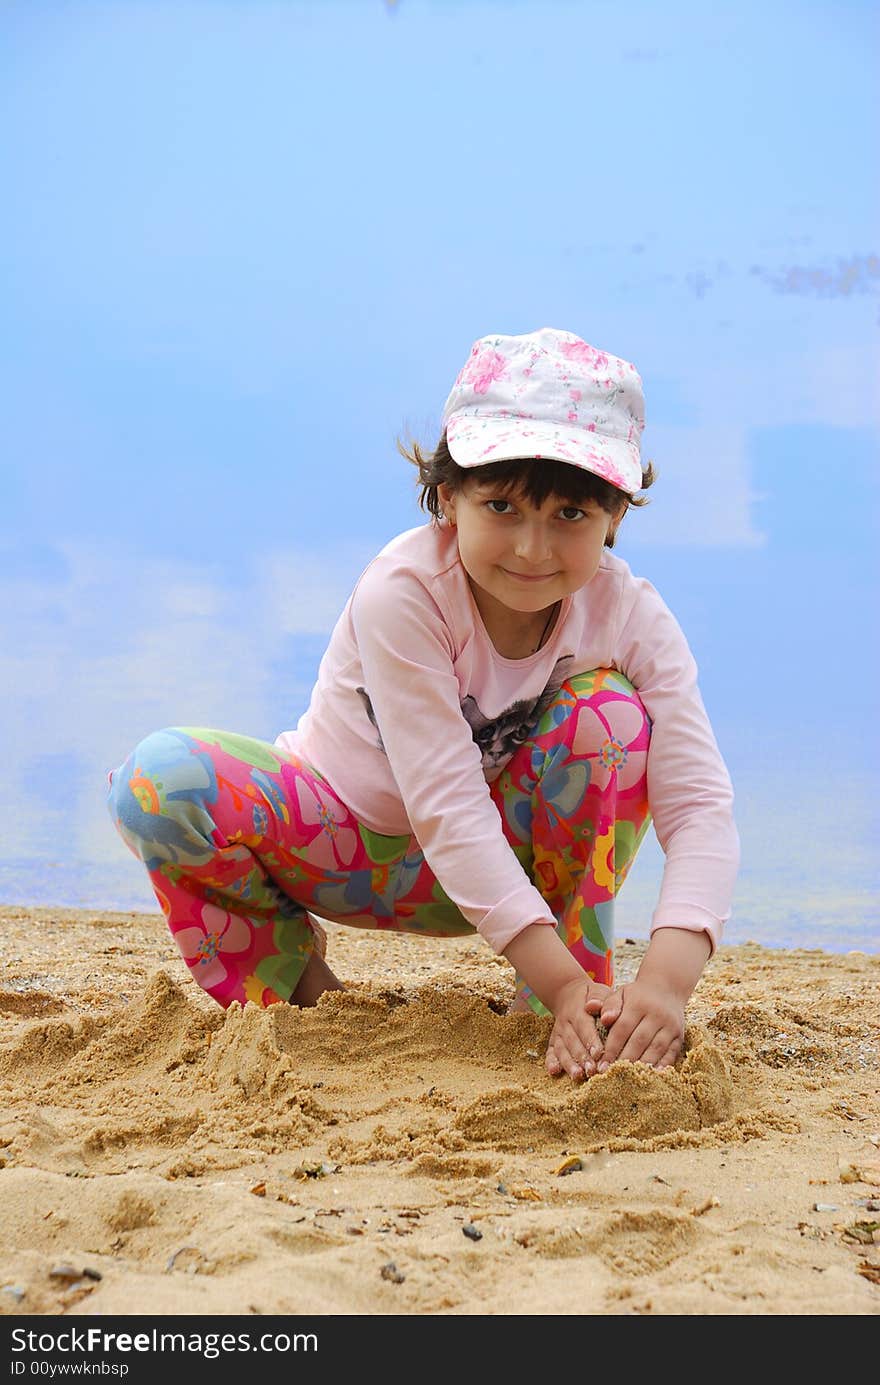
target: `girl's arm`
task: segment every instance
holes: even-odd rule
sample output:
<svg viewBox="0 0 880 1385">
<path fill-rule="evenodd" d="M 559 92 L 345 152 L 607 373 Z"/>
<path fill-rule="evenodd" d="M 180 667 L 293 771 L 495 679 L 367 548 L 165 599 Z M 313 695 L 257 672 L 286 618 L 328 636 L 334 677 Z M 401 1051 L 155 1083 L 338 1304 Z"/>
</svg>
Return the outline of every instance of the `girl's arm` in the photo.
<svg viewBox="0 0 880 1385">
<path fill-rule="evenodd" d="M 707 933 L 665 926 L 654 931 L 638 972 L 638 981 L 645 985 L 650 985 L 666 989 L 674 993 L 684 1004 L 693 992 L 711 954 L 711 941 Z"/>
<path fill-rule="evenodd" d="M 712 953 L 720 940 L 724 922 L 729 918 L 739 861 L 739 840 L 733 816 L 733 789 L 700 694 L 696 662 L 675 617 L 649 582 L 630 578 L 627 609 L 615 642 L 615 664 L 635 686 L 652 724 L 647 763 L 648 798 L 656 835 L 666 857 L 659 899 L 651 921 L 650 933 L 663 929 L 684 930 L 707 935 Z"/>
<path fill-rule="evenodd" d="M 546 1008 L 555 1015 L 561 994 L 570 984 L 587 981 L 584 971 L 565 946 L 553 927 L 543 923 L 535 923 L 525 928 L 505 948 L 503 954 Z"/>
</svg>

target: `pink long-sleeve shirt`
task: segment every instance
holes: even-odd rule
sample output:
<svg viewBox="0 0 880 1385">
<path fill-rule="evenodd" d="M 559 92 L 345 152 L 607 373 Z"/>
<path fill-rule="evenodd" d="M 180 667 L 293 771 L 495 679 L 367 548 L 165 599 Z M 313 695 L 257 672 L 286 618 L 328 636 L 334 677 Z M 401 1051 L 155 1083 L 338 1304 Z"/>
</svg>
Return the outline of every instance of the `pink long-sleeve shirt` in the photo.
<svg viewBox="0 0 880 1385">
<path fill-rule="evenodd" d="M 322 774 L 360 822 L 383 835 L 414 835 L 437 879 L 465 917 L 499 954 L 528 924 L 556 921 L 508 844 L 488 788 L 512 755 L 501 733 L 492 747 L 492 723 L 502 730 L 515 703 L 520 722 L 527 707 L 570 676 L 599 667 L 618 668 L 636 688 L 652 724 L 647 770 L 649 808 L 667 862 L 650 931 L 667 926 L 707 932 L 714 952 L 729 914 L 740 851 L 732 813 L 733 791 L 698 689 L 696 664 L 676 619 L 649 581 L 633 576 L 626 562 L 606 550 L 591 582 L 565 599 L 547 644 L 528 658 L 513 660 L 498 654 L 484 626 L 459 557 L 455 529 L 429 523 L 396 536 L 366 567 L 335 626 L 307 709 L 294 729 L 278 735 L 275 745 L 298 754 Z"/>
</svg>

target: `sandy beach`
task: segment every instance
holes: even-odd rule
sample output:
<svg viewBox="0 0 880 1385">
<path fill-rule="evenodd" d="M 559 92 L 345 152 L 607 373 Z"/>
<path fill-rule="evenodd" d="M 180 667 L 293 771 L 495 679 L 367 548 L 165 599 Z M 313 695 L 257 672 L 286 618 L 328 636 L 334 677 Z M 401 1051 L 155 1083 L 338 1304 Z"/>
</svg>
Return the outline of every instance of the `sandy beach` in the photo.
<svg viewBox="0 0 880 1385">
<path fill-rule="evenodd" d="M 550 1021 L 505 1013 L 513 993 L 513 971 L 478 938 L 435 941 L 328 926 L 328 960 L 349 989 L 326 995 L 313 1010 L 217 1008 L 189 978 L 159 915 L 0 906 L 0 1314 L 877 1314 L 880 1309 L 880 955 L 768 950 L 754 943 L 720 949 L 689 1004 L 686 1052 L 676 1068 L 663 1073 L 624 1063 L 580 1086 L 547 1077 L 542 1062 Z M 632 978 L 646 943 L 629 938 L 617 946 L 618 980 Z"/>
</svg>

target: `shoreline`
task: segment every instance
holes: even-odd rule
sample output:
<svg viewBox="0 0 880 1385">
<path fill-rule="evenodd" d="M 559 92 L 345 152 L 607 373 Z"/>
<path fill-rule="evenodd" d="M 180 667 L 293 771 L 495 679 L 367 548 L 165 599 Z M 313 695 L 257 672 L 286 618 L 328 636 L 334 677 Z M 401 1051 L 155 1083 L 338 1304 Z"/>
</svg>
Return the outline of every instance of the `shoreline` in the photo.
<svg viewBox="0 0 880 1385">
<path fill-rule="evenodd" d="M 622 1063 L 579 1087 L 542 1069 L 549 1020 L 503 1013 L 513 993 L 513 970 L 478 937 L 436 940 L 328 925 L 328 959 L 349 990 L 327 994 L 316 1009 L 220 1010 L 190 979 L 159 913 L 0 905 L 4 966 L 0 995 L 0 1313 L 631 1314 L 878 1314 L 880 1304 L 880 1148 L 878 955 L 724 944 L 708 965 L 688 1007 L 688 1052 L 670 1073 Z M 615 949 L 619 982 L 633 976 L 647 941 L 622 940 Z M 59 1262 L 99 1272 L 101 1279 L 52 1277 Z"/>
<path fill-rule="evenodd" d="M 880 931 L 872 917 L 864 918 L 864 900 L 852 901 L 852 908 L 861 913 L 857 928 L 850 923 L 843 927 L 837 919 L 829 928 L 830 942 L 843 934 L 847 945 L 829 946 L 821 939 L 805 943 L 790 933 L 774 933 L 774 924 L 764 918 L 745 925 L 737 915 L 726 924 L 723 945 L 728 947 L 759 946 L 771 951 L 822 952 L 834 957 L 842 957 L 855 953 L 880 957 Z M 86 915 L 98 918 L 156 918 L 164 926 L 156 900 L 120 905 L 85 903 L 32 902 L 30 898 L 6 899 L 0 898 L 0 920 L 11 912 L 23 910 L 35 918 L 52 915 L 76 917 Z M 633 916 L 637 915 L 640 921 L 650 917 L 656 900 L 656 891 L 653 886 L 639 890 L 640 882 L 627 880 L 628 890 L 618 914 L 616 931 L 619 937 L 647 943 L 639 927 L 632 927 Z M 783 912 L 792 908 L 791 902 L 783 898 L 780 906 Z M 815 901 L 814 909 L 821 912 L 825 906 L 822 901 Z M 844 903 L 838 903 L 836 911 L 843 911 Z"/>
</svg>

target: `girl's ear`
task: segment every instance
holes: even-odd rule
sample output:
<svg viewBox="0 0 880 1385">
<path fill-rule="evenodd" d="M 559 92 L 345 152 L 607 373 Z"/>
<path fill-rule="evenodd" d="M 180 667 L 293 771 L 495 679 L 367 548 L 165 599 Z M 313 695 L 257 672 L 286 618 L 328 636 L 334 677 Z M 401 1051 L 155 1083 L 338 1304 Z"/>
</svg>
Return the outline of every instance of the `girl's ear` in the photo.
<svg viewBox="0 0 880 1385">
<path fill-rule="evenodd" d="M 612 539 L 616 538 L 617 532 L 622 521 L 629 507 L 625 502 L 612 516 L 607 535 L 608 538 Z"/>
<path fill-rule="evenodd" d="M 455 524 L 455 495 L 448 483 L 442 482 L 437 485 L 437 492 L 445 517 L 451 524 Z"/>
</svg>

